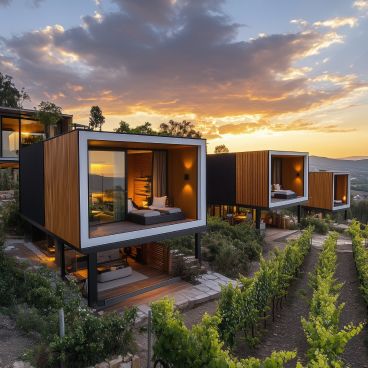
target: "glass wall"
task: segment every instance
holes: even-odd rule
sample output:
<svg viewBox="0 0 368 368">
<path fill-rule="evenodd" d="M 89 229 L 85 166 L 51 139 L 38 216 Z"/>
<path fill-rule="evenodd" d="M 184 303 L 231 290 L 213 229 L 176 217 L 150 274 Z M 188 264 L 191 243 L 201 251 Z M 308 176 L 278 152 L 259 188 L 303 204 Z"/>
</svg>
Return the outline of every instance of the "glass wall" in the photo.
<svg viewBox="0 0 368 368">
<path fill-rule="evenodd" d="M 41 141 L 45 139 L 45 130 L 43 124 L 35 120 L 25 119 L 21 119 L 21 146 L 24 146 Z"/>
<path fill-rule="evenodd" d="M 19 118 L 11 118 L 3 117 L 2 120 L 2 157 L 17 157 L 19 150 Z"/>
<path fill-rule="evenodd" d="M 89 217 L 90 225 L 113 222 L 121 221 L 125 219 L 126 190 L 125 175 L 125 151 L 120 151 L 89 150 Z"/>
</svg>

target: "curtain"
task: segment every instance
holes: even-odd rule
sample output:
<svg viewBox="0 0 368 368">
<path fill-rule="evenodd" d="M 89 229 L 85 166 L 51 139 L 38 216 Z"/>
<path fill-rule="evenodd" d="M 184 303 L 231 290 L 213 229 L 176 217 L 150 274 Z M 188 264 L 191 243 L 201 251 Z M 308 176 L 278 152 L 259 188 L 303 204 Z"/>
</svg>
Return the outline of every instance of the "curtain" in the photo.
<svg viewBox="0 0 368 368">
<path fill-rule="evenodd" d="M 272 163 L 272 183 L 270 184 L 282 184 L 281 181 L 282 162 L 281 158 L 273 158 Z"/>
<path fill-rule="evenodd" d="M 153 196 L 157 197 L 161 197 L 167 194 L 167 151 L 153 151 Z"/>
</svg>

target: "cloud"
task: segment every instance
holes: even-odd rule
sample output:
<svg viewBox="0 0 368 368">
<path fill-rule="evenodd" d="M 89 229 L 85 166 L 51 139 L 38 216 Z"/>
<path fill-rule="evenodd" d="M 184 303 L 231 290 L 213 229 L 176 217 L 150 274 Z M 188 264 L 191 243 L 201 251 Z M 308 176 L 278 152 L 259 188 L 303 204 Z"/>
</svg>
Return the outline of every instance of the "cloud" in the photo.
<svg viewBox="0 0 368 368">
<path fill-rule="evenodd" d="M 261 120 L 257 122 L 249 122 L 225 124 L 218 127 L 212 127 L 211 131 L 209 131 L 209 136 L 217 138 L 227 134 L 237 135 L 246 134 L 250 134 L 260 130 L 265 130 L 275 132 L 304 131 L 330 133 L 343 133 L 355 131 L 355 128 L 344 128 L 334 124 L 321 124 L 302 119 L 298 119 L 290 122 L 276 122 L 264 120 Z"/>
<path fill-rule="evenodd" d="M 191 114 L 199 119 L 211 115 L 216 119 L 226 116 L 248 114 L 258 114 L 267 119 L 288 112 L 305 111 L 343 98 L 362 85 L 357 81 L 328 81 L 335 88 L 324 89 L 309 77 L 310 69 L 294 67 L 296 63 L 329 47 L 343 42 L 343 37 L 333 31 L 304 30 L 296 33 L 265 35 L 249 41 L 239 41 L 237 37 L 241 26 L 230 19 L 221 9 L 221 0 L 153 0 L 148 3 L 142 0 L 115 0 L 119 7 L 119 11 L 83 17 L 83 25 L 67 29 L 57 25 L 2 40 L 3 56 L 0 52 L 0 61 L 10 63 L 15 67 L 10 71 L 21 85 L 25 85 L 35 99 L 53 99 L 65 108 L 86 112 L 92 104 L 99 104 L 103 109 L 105 114 L 126 115 L 142 112 L 173 117 L 177 115 Z"/>
<path fill-rule="evenodd" d="M 368 9 L 368 1 L 366 0 L 358 0 L 353 3 L 353 7 L 354 7 L 360 10 L 364 10 Z"/>
<path fill-rule="evenodd" d="M 333 29 L 336 29 L 341 27 L 348 26 L 351 28 L 355 27 L 358 23 L 358 19 L 355 17 L 336 17 L 334 18 L 322 21 L 318 21 L 314 23 L 315 28 L 316 27 L 325 27 Z"/>
<path fill-rule="evenodd" d="M 0 0 L 0 6 L 8 6 L 10 4 L 12 0 Z"/>
<path fill-rule="evenodd" d="M 35 7 L 39 7 L 40 5 L 44 0 L 32 0 L 30 1 L 31 5 L 31 6 Z M 0 0 L 0 7 L 2 6 L 6 6 L 10 5 L 13 1 L 14 0 Z"/>
</svg>

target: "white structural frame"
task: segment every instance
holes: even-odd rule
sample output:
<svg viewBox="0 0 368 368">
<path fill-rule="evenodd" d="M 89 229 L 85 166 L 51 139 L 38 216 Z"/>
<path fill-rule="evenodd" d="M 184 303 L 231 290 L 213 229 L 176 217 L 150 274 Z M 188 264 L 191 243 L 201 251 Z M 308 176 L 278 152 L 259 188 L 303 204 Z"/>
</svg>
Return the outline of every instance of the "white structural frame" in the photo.
<svg viewBox="0 0 368 368">
<path fill-rule="evenodd" d="M 308 201 L 309 189 L 309 153 L 307 152 L 280 151 L 275 151 L 271 150 L 273 151 L 269 151 L 269 162 L 268 169 L 269 167 L 268 180 L 269 206 L 269 208 L 282 207 L 284 206 L 295 205 Z M 304 161 L 303 170 L 304 177 L 303 196 L 298 198 L 290 199 L 278 202 L 272 203 L 271 190 L 272 182 L 271 184 L 272 162 L 272 156 L 278 156 L 276 155 L 285 156 L 300 156 L 304 157 Z"/>
<path fill-rule="evenodd" d="M 81 249 L 85 249 L 91 247 L 137 239 L 184 230 L 198 228 L 206 226 L 206 141 L 202 139 L 156 136 L 127 134 L 87 131 L 79 130 L 79 173 L 80 195 L 80 239 Z M 136 231 L 127 232 L 92 238 L 89 235 L 88 202 L 88 142 L 93 141 L 122 142 L 156 144 L 179 145 L 194 146 L 198 147 L 197 160 L 197 181 L 197 219 L 192 221 L 168 225 L 163 224 L 158 227 L 143 229 Z"/>
</svg>

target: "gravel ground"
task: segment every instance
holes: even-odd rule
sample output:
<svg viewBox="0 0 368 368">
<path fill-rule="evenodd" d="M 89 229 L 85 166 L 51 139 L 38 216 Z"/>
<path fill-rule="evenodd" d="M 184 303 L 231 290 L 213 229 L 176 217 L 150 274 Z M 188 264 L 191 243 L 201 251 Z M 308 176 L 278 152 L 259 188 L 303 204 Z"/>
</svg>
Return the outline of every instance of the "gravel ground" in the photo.
<svg viewBox="0 0 368 368">
<path fill-rule="evenodd" d="M 25 351 L 33 346 L 34 340 L 20 331 L 15 327 L 15 322 L 7 316 L 0 314 L 0 368 L 6 367 L 16 361 Z"/>
</svg>

